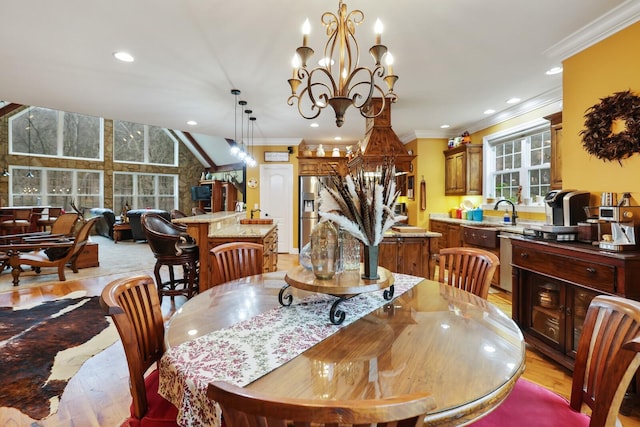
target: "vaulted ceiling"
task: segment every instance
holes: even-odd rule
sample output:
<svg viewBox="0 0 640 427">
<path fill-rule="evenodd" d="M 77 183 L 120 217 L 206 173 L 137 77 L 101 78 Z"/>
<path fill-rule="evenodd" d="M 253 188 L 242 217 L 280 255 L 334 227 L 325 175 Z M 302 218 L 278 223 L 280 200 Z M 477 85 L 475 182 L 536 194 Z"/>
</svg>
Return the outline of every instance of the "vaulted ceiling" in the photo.
<svg viewBox="0 0 640 427">
<path fill-rule="evenodd" d="M 324 11 L 337 12 L 339 0 L 252 0 L 241 2 L 214 0 L 152 0 L 89 2 L 82 0 L 32 1 L 16 1 L 3 3 L 0 30 L 0 96 L 2 100 L 160 126 L 189 132 L 217 165 L 229 164 L 227 139 L 239 138 L 246 133 L 246 119 L 241 130 L 232 89 L 237 87 L 256 119 L 253 135 L 254 144 L 296 145 L 303 140 L 313 143 L 329 142 L 339 135 L 346 141 L 358 141 L 364 136 L 365 120 L 355 111 L 349 111 L 343 128 L 336 128 L 333 113 L 327 108 L 316 121 L 320 127 L 314 128 L 286 103 L 290 90 L 286 80 L 291 77 L 291 57 L 301 42 L 301 24 L 308 17 L 313 28 L 308 41 L 320 57 L 326 38 L 319 19 Z M 640 8 L 638 0 L 482 0 L 407 0 L 379 1 L 347 0 L 347 9 L 362 9 L 366 21 L 355 30 L 361 51 L 360 64 L 370 66 L 369 48 L 374 42 L 373 25 L 379 17 L 386 28 L 381 38 L 395 57 L 394 71 L 399 77 L 395 91 L 399 98 L 392 110 L 392 127 L 405 142 L 416 137 L 447 137 L 481 128 L 535 106 L 561 102 L 562 74 L 547 76 L 545 71 L 587 46 L 640 19 Z M 118 62 L 111 54 L 124 49 L 136 57 L 133 63 Z M 505 103 L 512 96 L 522 100 L 513 106 Z M 482 114 L 489 108 L 497 111 L 491 115 Z M 199 124 L 187 126 L 189 120 Z"/>
</svg>

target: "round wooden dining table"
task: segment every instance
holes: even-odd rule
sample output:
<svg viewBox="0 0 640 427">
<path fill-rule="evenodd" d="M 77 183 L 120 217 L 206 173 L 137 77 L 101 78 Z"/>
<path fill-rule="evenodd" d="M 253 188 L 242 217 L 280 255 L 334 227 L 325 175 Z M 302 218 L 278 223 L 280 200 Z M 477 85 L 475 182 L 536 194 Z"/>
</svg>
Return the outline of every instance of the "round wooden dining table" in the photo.
<svg viewBox="0 0 640 427">
<path fill-rule="evenodd" d="M 276 396 L 331 400 L 382 398 L 420 392 L 432 394 L 435 408 L 424 416 L 425 425 L 460 425 L 480 417 L 498 405 L 509 393 L 525 367 L 525 346 L 523 336 L 516 324 L 500 310 L 486 300 L 439 282 L 393 273 L 397 295 L 390 301 L 383 301 L 379 307 L 361 316 L 353 315 L 346 326 L 331 325 L 327 312 L 322 311 L 320 323 L 338 329 L 297 355 L 243 386 Z M 207 351 L 200 349 L 201 354 L 194 354 L 193 342 L 251 321 L 259 325 L 260 340 L 268 340 L 269 320 L 288 313 L 278 300 L 278 293 L 285 285 L 285 272 L 273 272 L 241 279 L 214 287 L 187 301 L 169 321 L 164 335 L 168 350 L 160 366 L 161 393 L 182 410 L 181 425 L 208 424 L 202 420 L 189 420 L 190 415 L 199 411 L 198 406 L 214 405 L 210 402 L 195 402 L 193 396 L 183 395 L 176 384 L 181 375 L 189 375 L 188 384 L 198 383 L 198 369 L 204 369 Z M 303 338 L 291 337 L 288 333 L 278 338 L 275 350 L 297 345 Z M 313 293 L 292 287 L 293 305 L 303 301 Z M 302 332 L 316 327 L 305 325 L 305 318 L 286 323 L 300 323 Z M 210 346 L 228 345 L 226 339 L 211 339 Z M 211 373 L 203 374 L 205 379 L 197 387 L 206 389 Z M 234 359 L 215 364 L 227 369 Z M 183 346 L 188 354 L 180 356 Z M 403 283 L 411 284 L 402 288 Z"/>
</svg>

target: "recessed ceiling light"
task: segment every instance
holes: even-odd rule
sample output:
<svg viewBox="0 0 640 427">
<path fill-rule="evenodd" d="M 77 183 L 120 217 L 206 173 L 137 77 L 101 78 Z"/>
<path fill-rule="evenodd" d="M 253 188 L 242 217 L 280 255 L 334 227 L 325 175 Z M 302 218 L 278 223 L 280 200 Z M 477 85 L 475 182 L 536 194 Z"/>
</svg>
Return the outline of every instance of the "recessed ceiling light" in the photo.
<svg viewBox="0 0 640 427">
<path fill-rule="evenodd" d="M 193 126 L 197 125 L 197 122 L 194 120 L 191 120 L 187 121 L 187 123 L 188 125 Z"/>
<path fill-rule="evenodd" d="M 115 54 L 112 55 L 117 59 L 123 62 L 134 62 L 134 57 L 130 54 L 126 52 L 122 51 L 121 51 L 113 53 Z"/>
<path fill-rule="evenodd" d="M 335 136 L 337 137 L 334 137 L 334 140 L 339 141 L 343 139 L 339 136 Z"/>
<path fill-rule="evenodd" d="M 514 104 L 520 102 L 520 98 L 515 97 L 508 99 L 506 102 L 509 104 Z"/>
<path fill-rule="evenodd" d="M 310 127 L 315 128 L 319 127 L 319 124 L 314 122 L 315 123 L 311 123 L 310 126 Z"/>
<path fill-rule="evenodd" d="M 443 129 L 450 128 L 450 125 L 446 124 L 444 124 L 439 127 Z"/>
<path fill-rule="evenodd" d="M 551 68 L 544 73 L 547 75 L 553 75 L 557 74 L 562 73 L 563 69 L 562 67 L 554 67 L 552 68 Z"/>
<path fill-rule="evenodd" d="M 485 115 L 489 115 L 494 113 L 497 112 L 493 109 L 488 109 L 483 112 Z"/>
</svg>

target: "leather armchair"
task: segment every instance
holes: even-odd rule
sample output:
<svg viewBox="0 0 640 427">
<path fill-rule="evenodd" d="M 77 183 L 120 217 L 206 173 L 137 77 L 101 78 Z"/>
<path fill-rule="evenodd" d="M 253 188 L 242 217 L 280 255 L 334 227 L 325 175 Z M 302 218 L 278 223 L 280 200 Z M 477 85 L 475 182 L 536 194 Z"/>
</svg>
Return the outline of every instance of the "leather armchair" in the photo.
<svg viewBox="0 0 640 427">
<path fill-rule="evenodd" d="M 171 216 L 169 212 L 163 210 L 151 209 L 134 209 L 127 211 L 127 217 L 131 227 L 132 236 L 133 240 L 147 240 L 145 233 L 141 224 L 141 218 L 143 214 L 156 214 L 169 221 L 171 220 Z"/>
<path fill-rule="evenodd" d="M 115 213 L 110 209 L 106 208 L 91 208 L 89 211 L 89 215 L 86 215 L 87 218 L 99 216 L 102 217 L 96 223 L 94 227 L 94 233 L 106 237 L 113 239 L 113 226 L 116 221 Z"/>
</svg>

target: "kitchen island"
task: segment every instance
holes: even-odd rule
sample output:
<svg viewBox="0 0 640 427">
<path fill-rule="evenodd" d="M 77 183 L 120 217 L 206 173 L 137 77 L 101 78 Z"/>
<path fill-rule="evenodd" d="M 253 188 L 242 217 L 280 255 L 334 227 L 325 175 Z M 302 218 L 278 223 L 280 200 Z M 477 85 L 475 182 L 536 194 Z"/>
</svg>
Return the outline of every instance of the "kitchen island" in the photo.
<svg viewBox="0 0 640 427">
<path fill-rule="evenodd" d="M 385 233 L 383 241 L 379 244 L 379 265 L 387 269 L 392 272 L 407 274 L 420 277 L 429 278 L 434 270 L 435 264 L 434 260 L 432 256 L 438 250 L 437 241 L 441 236 L 441 233 L 429 231 L 414 231 L 412 227 L 406 227 L 407 231 L 398 231 L 390 230 Z"/>
<path fill-rule="evenodd" d="M 246 212 L 218 212 L 207 214 L 174 219 L 173 222 L 187 225 L 187 234 L 196 239 L 199 249 L 200 268 L 199 281 L 199 291 L 202 292 L 214 285 L 211 276 L 210 255 L 209 251 L 214 247 L 224 243 L 240 241 L 258 243 L 264 245 L 264 272 L 275 271 L 277 267 L 277 226 L 273 224 L 238 224 L 239 220 L 246 217 Z"/>
</svg>

